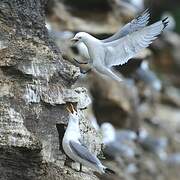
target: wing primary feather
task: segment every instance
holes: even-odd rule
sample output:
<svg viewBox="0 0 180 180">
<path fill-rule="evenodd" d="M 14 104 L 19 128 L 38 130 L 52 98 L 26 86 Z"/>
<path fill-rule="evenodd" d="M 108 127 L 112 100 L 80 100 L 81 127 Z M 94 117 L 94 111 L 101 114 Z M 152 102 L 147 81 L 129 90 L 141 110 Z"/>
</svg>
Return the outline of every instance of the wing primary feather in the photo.
<svg viewBox="0 0 180 180">
<path fill-rule="evenodd" d="M 74 152 L 75 153 L 81 158 L 87 161 L 96 165 L 98 165 L 100 162 L 95 155 L 91 154 L 89 150 L 85 146 L 78 143 L 74 141 L 70 141 L 69 144 L 70 142 L 70 146 L 71 148 Z"/>
<path fill-rule="evenodd" d="M 146 9 L 145 11 L 141 13 L 141 14 L 131 21 L 125 25 L 113 35 L 108 38 L 102 40 L 102 42 L 106 43 L 114 41 L 119 39 L 129 34 L 139 30 L 145 27 L 149 22 L 150 14 L 149 9 Z"/>
</svg>

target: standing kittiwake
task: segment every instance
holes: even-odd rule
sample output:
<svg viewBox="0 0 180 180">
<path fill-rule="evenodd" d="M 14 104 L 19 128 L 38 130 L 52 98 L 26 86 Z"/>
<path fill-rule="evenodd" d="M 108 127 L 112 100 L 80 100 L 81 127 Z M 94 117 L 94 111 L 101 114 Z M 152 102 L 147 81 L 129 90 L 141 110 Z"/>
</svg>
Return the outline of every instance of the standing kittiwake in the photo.
<svg viewBox="0 0 180 180">
<path fill-rule="evenodd" d="M 137 69 L 135 73 L 135 77 L 139 79 L 152 89 L 158 91 L 160 91 L 162 88 L 162 84 L 161 82 L 153 71 L 150 70 L 148 61 L 144 60 L 141 64 L 139 68 Z"/>
<path fill-rule="evenodd" d="M 135 148 L 130 145 L 133 145 L 133 141 L 136 140 L 137 136 L 136 133 L 130 130 L 121 130 L 117 131 L 112 125 L 112 124 L 106 122 L 101 125 L 101 127 L 103 138 L 103 144 L 105 145 L 104 152 L 107 155 L 115 159 L 120 156 L 123 157 L 129 158 L 130 159 L 136 156 Z"/>
<path fill-rule="evenodd" d="M 102 164 L 98 158 L 88 150 L 86 146 L 83 144 L 80 132 L 79 123 L 79 118 L 78 113 L 71 104 L 71 108 L 67 108 L 67 109 L 69 112 L 69 120 L 67 128 L 63 138 L 62 145 L 65 152 L 67 156 L 76 162 L 78 162 L 83 165 L 92 169 L 102 174 L 103 173 L 114 173 L 114 172 L 103 165 Z"/>
<path fill-rule="evenodd" d="M 166 160 L 167 156 L 167 152 L 166 151 L 168 143 L 168 139 L 165 137 L 161 137 L 157 138 L 149 134 L 146 130 L 147 129 L 142 129 L 140 130 L 139 131 L 139 135 L 137 141 L 143 148 L 144 149 L 151 152 L 155 153 L 161 160 Z"/>
<path fill-rule="evenodd" d="M 144 25 L 144 23 L 142 23 L 142 28 L 137 28 L 136 30 L 132 31 L 126 32 L 124 36 L 115 38 L 115 40 L 110 38 L 111 39 L 107 42 L 103 42 L 102 40 L 97 39 L 89 34 L 85 32 L 81 32 L 77 33 L 73 39 L 71 40 L 77 43 L 81 42 L 84 43 L 88 50 L 89 57 L 88 63 L 92 66 L 93 66 L 95 70 L 101 74 L 108 76 L 117 81 L 122 81 L 119 76 L 114 73 L 111 69 L 112 66 L 121 65 L 122 65 L 128 62 L 128 60 L 132 58 L 136 55 L 142 50 L 149 46 L 152 42 L 152 41 L 156 39 L 158 35 L 160 35 L 163 30 L 168 24 L 168 18 L 166 18 L 162 20 L 148 26 Z"/>
</svg>

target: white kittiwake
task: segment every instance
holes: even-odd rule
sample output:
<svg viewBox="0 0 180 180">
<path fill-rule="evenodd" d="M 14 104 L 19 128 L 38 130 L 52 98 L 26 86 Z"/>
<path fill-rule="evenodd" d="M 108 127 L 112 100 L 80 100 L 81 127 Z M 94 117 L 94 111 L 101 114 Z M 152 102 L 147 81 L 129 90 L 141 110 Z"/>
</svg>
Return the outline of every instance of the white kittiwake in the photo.
<svg viewBox="0 0 180 180">
<path fill-rule="evenodd" d="M 92 169 L 102 174 L 103 173 L 114 173 L 113 171 L 103 165 L 102 164 L 98 158 L 88 150 L 88 148 L 83 144 L 80 132 L 79 123 L 79 117 L 78 113 L 74 108 L 72 104 L 71 107 L 66 109 L 69 111 L 69 120 L 67 128 L 63 138 L 62 145 L 65 152 L 67 156 L 76 162 L 78 162 L 83 165 Z"/>
<path fill-rule="evenodd" d="M 103 144 L 105 145 L 104 149 L 104 153 L 109 156 L 114 158 L 115 159 L 120 156 L 123 157 L 130 158 L 128 159 L 135 157 L 136 153 L 134 147 L 129 145 L 137 138 L 137 137 L 136 133 L 130 130 L 121 130 L 117 131 L 110 123 L 106 122 L 101 125 L 101 127 L 103 138 Z"/>
<path fill-rule="evenodd" d="M 80 42 L 84 43 L 88 50 L 89 59 L 88 62 L 91 66 L 93 66 L 95 70 L 101 74 L 108 76 L 117 81 L 122 81 L 120 77 L 113 72 L 111 68 L 112 66 L 121 65 L 122 65 L 128 62 L 128 60 L 132 58 L 136 55 L 142 50 L 149 46 L 152 42 L 152 41 L 156 39 L 158 35 L 160 35 L 164 28 L 167 26 L 168 22 L 168 18 L 166 18 L 162 20 L 148 26 L 146 26 L 146 22 L 142 23 L 142 27 L 141 28 L 137 28 L 133 32 L 133 30 L 125 31 L 123 35 L 119 37 L 118 34 L 115 34 L 113 39 L 113 35 L 108 41 L 104 42 L 103 41 L 96 38 L 85 32 L 78 32 L 72 40 L 73 41 L 80 44 Z M 149 17 L 148 12 L 145 12 L 146 16 Z M 131 26 L 131 22 L 129 26 L 130 28 Z M 142 16 L 139 17 L 143 17 L 143 14 Z"/>
<path fill-rule="evenodd" d="M 145 27 L 149 22 L 150 16 L 149 10 L 147 8 L 142 14 L 138 16 L 134 19 L 132 20 L 121 28 L 113 35 L 105 39 L 104 39 L 100 41 L 106 43 L 122 38 L 124 36 L 128 35 L 128 34 L 141 29 Z M 76 44 L 79 52 L 82 57 L 89 60 L 90 58 L 87 46 L 82 42 L 80 42 Z"/>
<path fill-rule="evenodd" d="M 141 80 L 142 81 L 148 86 L 154 90 L 159 91 L 162 89 L 162 84 L 161 82 L 153 71 L 150 70 L 148 61 L 144 60 L 141 64 L 139 68 L 137 69 L 135 73 L 135 77 Z"/>
<path fill-rule="evenodd" d="M 166 151 L 168 143 L 168 139 L 165 137 L 160 137 L 158 138 L 154 137 L 147 132 L 146 129 L 143 129 L 139 130 L 139 135 L 137 141 L 143 148 L 143 149 L 148 151 L 151 152 L 155 153 L 161 160 L 166 160 L 167 156 L 167 152 Z"/>
</svg>

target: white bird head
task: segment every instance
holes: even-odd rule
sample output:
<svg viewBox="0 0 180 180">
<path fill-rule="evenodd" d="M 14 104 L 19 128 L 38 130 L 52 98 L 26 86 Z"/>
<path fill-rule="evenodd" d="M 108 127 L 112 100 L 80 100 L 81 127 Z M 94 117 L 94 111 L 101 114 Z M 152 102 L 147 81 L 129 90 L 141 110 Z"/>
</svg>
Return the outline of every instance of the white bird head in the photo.
<svg viewBox="0 0 180 180">
<path fill-rule="evenodd" d="M 74 36 L 75 37 L 70 40 L 74 43 L 78 43 L 82 42 L 87 39 L 90 35 L 88 33 L 84 32 L 80 32 L 78 33 Z"/>
</svg>

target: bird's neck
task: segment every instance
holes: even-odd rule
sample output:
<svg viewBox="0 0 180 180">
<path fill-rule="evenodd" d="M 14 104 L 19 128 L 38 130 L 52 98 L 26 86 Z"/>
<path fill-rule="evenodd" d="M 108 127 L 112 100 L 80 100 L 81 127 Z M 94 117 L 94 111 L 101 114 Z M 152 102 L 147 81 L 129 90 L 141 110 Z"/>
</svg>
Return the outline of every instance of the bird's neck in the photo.
<svg viewBox="0 0 180 180">
<path fill-rule="evenodd" d="M 79 122 L 80 121 L 75 121 L 71 119 L 70 118 L 68 124 L 64 137 L 68 139 L 78 139 L 80 135 Z"/>
<path fill-rule="evenodd" d="M 71 119 L 70 118 L 68 124 L 67 129 L 75 130 L 79 129 L 79 121 L 75 121 Z"/>
<path fill-rule="evenodd" d="M 93 52 L 96 52 L 94 50 L 102 43 L 97 39 L 92 36 L 88 37 L 84 42 L 85 45 L 87 46 L 89 54 L 93 55 Z"/>
<path fill-rule="evenodd" d="M 84 41 L 85 44 L 89 46 L 93 43 L 98 43 L 100 41 L 94 37 L 90 35 L 87 37 L 86 38 Z"/>
</svg>

